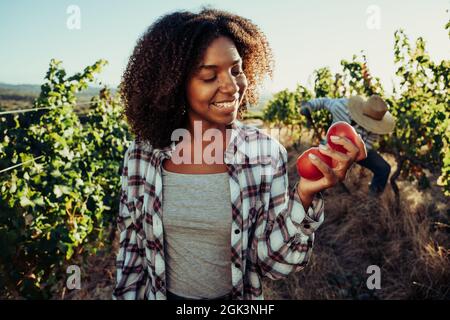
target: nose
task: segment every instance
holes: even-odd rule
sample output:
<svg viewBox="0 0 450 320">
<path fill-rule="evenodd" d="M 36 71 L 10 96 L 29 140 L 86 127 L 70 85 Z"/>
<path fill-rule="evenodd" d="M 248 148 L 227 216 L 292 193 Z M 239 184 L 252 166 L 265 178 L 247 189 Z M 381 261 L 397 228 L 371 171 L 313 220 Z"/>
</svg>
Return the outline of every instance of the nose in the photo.
<svg viewBox="0 0 450 320">
<path fill-rule="evenodd" d="M 237 83 L 235 78 L 230 74 L 226 74 L 228 75 L 224 76 L 220 84 L 220 91 L 223 93 L 231 95 L 235 95 L 239 90 L 239 87 Z"/>
</svg>

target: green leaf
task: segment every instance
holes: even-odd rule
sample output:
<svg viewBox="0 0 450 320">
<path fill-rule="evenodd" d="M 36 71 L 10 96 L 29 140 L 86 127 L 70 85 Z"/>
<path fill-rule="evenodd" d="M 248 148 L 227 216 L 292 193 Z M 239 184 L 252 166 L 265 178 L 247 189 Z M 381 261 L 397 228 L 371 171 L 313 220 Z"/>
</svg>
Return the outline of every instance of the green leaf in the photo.
<svg viewBox="0 0 450 320">
<path fill-rule="evenodd" d="M 29 206 L 35 207 L 34 206 L 34 202 L 29 199 L 25 196 L 21 196 L 20 201 L 20 206 L 24 208 L 25 208 Z"/>
<path fill-rule="evenodd" d="M 53 189 L 53 192 L 58 199 L 60 197 L 64 194 L 68 194 L 70 193 L 70 189 L 66 186 L 60 185 L 55 185 Z"/>
</svg>

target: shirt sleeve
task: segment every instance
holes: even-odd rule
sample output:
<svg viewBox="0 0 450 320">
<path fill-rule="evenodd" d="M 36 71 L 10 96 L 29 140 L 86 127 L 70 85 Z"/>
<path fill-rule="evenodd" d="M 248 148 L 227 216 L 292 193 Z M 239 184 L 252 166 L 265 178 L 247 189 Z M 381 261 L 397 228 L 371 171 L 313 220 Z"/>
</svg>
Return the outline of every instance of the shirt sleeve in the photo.
<svg viewBox="0 0 450 320">
<path fill-rule="evenodd" d="M 144 299 L 145 293 L 145 289 L 148 279 L 146 275 L 146 270 L 143 263 L 145 253 L 142 239 L 136 230 L 135 222 L 137 218 L 135 214 L 136 210 L 135 202 L 130 200 L 127 194 L 128 182 L 128 164 L 129 148 L 124 157 L 124 164 L 121 176 L 121 184 L 119 208 L 119 214 L 117 218 L 118 229 L 120 233 L 119 250 L 116 259 L 116 283 L 113 291 L 112 300 L 140 300 Z"/>
<path fill-rule="evenodd" d="M 360 134 L 361 137 L 364 143 L 365 143 L 366 149 L 368 151 L 373 149 L 373 145 L 378 142 L 379 142 L 380 136 L 380 135 L 370 132 L 369 132 L 360 126 L 356 125 L 355 128 L 358 134 Z"/>
<path fill-rule="evenodd" d="M 376 134 L 372 133 L 371 133 L 366 137 L 368 138 L 364 141 L 366 145 L 367 150 L 369 150 L 373 149 L 373 145 L 376 143 L 380 140 L 380 136 Z"/>
<path fill-rule="evenodd" d="M 324 202 L 321 194 L 316 195 L 306 213 L 297 191 L 297 184 L 288 192 L 287 157 L 286 149 L 280 151 L 280 157 L 276 166 L 270 190 L 270 202 L 267 210 L 262 212 L 263 216 L 258 218 L 252 245 L 258 271 L 263 276 L 276 280 L 286 277 L 291 273 L 300 271 L 305 267 L 311 256 L 315 232 L 324 220 Z"/>
<path fill-rule="evenodd" d="M 331 110 L 333 99 L 329 98 L 316 98 L 318 99 L 313 99 L 306 102 L 305 102 L 304 106 L 308 108 L 311 113 L 315 111 L 323 109 L 327 109 L 328 111 L 332 111 Z"/>
</svg>

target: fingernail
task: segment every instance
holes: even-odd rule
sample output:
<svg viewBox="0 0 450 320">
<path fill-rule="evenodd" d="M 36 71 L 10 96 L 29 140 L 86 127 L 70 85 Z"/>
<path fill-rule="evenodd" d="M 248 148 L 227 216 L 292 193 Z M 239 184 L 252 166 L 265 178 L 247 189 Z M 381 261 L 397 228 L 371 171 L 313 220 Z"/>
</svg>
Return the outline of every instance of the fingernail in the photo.
<svg viewBox="0 0 450 320">
<path fill-rule="evenodd" d="M 340 137 L 338 136 L 331 136 L 331 140 L 336 141 L 340 140 Z"/>
<path fill-rule="evenodd" d="M 313 154 L 312 154 L 307 155 L 312 159 L 314 160 L 318 158 Z"/>
<path fill-rule="evenodd" d="M 320 144 L 319 145 L 319 149 L 327 151 L 325 150 L 328 150 L 328 147 L 326 145 Z"/>
</svg>

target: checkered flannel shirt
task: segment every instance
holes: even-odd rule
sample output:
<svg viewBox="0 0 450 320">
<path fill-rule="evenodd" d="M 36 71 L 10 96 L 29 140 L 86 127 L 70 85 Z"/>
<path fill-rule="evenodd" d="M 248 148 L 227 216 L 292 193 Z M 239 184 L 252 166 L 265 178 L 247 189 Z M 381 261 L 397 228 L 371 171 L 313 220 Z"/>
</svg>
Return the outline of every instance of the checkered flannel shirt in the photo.
<svg viewBox="0 0 450 320">
<path fill-rule="evenodd" d="M 230 255 L 230 266 L 232 273 L 232 300 L 263 300 L 261 277 L 277 280 L 304 269 L 311 255 L 314 238 L 314 233 L 324 220 L 324 202 L 321 194 L 317 194 L 306 213 L 296 190 L 298 182 L 290 189 L 288 183 L 286 149 L 277 141 L 257 128 L 245 125 L 236 120 L 231 127 L 231 138 L 225 153 L 224 161 L 228 169 L 231 198 L 231 207 L 232 227 L 230 231 L 231 250 Z M 175 149 L 175 141 L 168 147 L 161 149 L 154 148 L 145 142 L 133 140 L 125 153 L 121 179 L 120 211 L 117 220 L 120 233 L 120 245 L 116 260 L 117 272 L 116 284 L 113 293 L 113 299 L 131 299 L 166 300 L 166 290 L 162 201 L 162 164 L 165 159 L 169 159 Z"/>
</svg>

